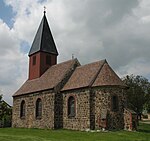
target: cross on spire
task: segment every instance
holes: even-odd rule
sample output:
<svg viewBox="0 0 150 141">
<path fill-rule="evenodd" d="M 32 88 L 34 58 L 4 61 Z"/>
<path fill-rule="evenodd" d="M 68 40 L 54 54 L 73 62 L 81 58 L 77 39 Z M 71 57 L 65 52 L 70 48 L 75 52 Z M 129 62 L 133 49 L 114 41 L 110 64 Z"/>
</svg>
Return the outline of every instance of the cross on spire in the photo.
<svg viewBox="0 0 150 141">
<path fill-rule="evenodd" d="M 46 6 L 44 6 L 44 15 L 46 12 Z"/>
</svg>

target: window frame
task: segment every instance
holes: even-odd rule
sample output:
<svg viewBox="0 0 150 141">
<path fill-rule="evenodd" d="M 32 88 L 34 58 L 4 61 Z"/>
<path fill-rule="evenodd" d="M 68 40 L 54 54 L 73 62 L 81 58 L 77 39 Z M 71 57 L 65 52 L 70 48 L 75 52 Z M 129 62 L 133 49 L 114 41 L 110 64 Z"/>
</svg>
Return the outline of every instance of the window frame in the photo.
<svg viewBox="0 0 150 141">
<path fill-rule="evenodd" d="M 71 95 L 71 96 L 68 97 L 67 104 L 67 112 L 68 118 L 74 118 L 76 115 L 76 101 L 75 97 Z"/>
<path fill-rule="evenodd" d="M 20 106 L 20 118 L 24 119 L 26 114 L 26 107 L 25 100 L 22 100 Z"/>
<path fill-rule="evenodd" d="M 36 103 L 35 113 L 36 119 L 41 119 L 42 117 L 42 102 L 41 98 L 39 98 L 37 99 L 35 105 Z"/>
</svg>

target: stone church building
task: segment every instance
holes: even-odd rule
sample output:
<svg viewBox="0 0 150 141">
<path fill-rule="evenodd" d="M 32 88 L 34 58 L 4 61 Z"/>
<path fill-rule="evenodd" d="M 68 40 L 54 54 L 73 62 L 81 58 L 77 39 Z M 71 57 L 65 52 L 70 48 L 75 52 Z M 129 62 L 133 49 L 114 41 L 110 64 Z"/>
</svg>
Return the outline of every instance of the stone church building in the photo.
<svg viewBox="0 0 150 141">
<path fill-rule="evenodd" d="M 44 15 L 41 22 L 31 47 L 29 54 L 29 76 L 26 81 L 13 96 L 13 108 L 12 127 L 39 128 L 43 128 L 56 129 L 60 128 L 77 130 L 94 129 L 99 129 L 103 128 L 110 129 L 123 129 L 125 124 L 124 121 L 124 110 L 126 101 L 125 97 L 126 87 L 122 81 L 112 69 L 106 60 L 103 60 L 84 65 L 81 65 L 79 61 L 75 59 L 70 60 L 57 64 L 57 60 L 58 52 L 51 32 L 49 26 L 46 16 L 44 11 Z"/>
</svg>

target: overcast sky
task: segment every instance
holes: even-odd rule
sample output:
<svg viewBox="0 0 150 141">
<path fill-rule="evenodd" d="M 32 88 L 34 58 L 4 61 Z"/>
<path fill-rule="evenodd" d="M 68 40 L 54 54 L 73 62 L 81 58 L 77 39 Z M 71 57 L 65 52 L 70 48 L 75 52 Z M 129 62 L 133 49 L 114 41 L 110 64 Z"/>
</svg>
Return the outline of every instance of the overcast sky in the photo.
<svg viewBox="0 0 150 141">
<path fill-rule="evenodd" d="M 28 77 L 28 53 L 37 30 L 43 16 L 43 7 L 46 6 L 46 15 L 59 53 L 58 62 L 65 61 L 71 59 L 72 53 L 79 60 L 81 64 L 87 64 L 102 59 L 106 59 L 110 65 L 116 72 L 121 77 L 132 74 L 141 75 L 150 80 L 150 0 L 31 0 L 7 0 L 1 0 L 0 3 L 0 86 L 1 94 L 3 94 L 6 101 L 12 105 L 12 96 L 14 93 L 23 83 Z"/>
</svg>

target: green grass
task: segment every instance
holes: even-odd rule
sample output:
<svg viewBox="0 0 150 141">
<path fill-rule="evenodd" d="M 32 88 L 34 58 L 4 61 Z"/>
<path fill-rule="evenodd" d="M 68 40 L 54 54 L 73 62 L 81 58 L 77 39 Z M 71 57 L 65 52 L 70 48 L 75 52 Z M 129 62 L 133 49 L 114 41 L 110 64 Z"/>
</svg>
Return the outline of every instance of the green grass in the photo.
<svg viewBox="0 0 150 141">
<path fill-rule="evenodd" d="M 134 132 L 122 131 L 110 131 L 106 133 L 102 132 L 95 133 L 87 132 L 76 131 L 64 130 L 51 130 L 33 129 L 14 128 L 0 128 L 0 141 L 150 141 L 150 123 L 149 125 L 147 124 L 141 123 L 139 127 L 138 131 Z"/>
</svg>

